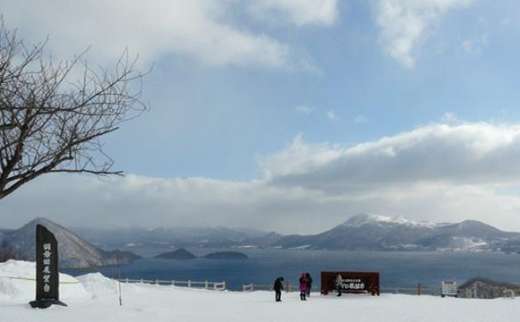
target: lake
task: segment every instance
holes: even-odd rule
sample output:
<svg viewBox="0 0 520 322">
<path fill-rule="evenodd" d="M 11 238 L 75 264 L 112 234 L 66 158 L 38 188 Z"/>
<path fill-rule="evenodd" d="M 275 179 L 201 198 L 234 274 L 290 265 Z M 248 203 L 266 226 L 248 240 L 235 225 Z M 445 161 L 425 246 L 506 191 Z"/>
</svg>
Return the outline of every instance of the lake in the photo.
<svg viewBox="0 0 520 322">
<path fill-rule="evenodd" d="M 320 271 L 369 271 L 380 272 L 381 287 L 385 289 L 394 288 L 413 288 L 419 283 L 425 286 L 437 288 L 442 280 L 455 280 L 460 284 L 470 278 L 478 276 L 508 282 L 520 282 L 520 255 L 495 253 L 423 252 L 393 252 L 337 251 L 288 250 L 276 249 L 245 249 L 240 251 L 250 256 L 248 260 L 212 260 L 200 258 L 185 261 L 144 258 L 127 265 L 120 265 L 121 278 L 161 280 L 193 280 L 226 281 L 229 289 L 240 289 L 243 283 L 270 284 L 276 276 L 283 276 L 294 285 L 301 272 L 310 272 L 315 281 L 315 287 L 319 287 Z M 92 270 L 82 270 L 64 269 L 68 274 L 77 275 L 93 271 L 98 271 L 109 277 L 117 277 L 119 273 L 117 267 L 103 267 Z M 199 249 L 189 249 L 193 254 L 202 255 L 215 250 Z"/>
</svg>

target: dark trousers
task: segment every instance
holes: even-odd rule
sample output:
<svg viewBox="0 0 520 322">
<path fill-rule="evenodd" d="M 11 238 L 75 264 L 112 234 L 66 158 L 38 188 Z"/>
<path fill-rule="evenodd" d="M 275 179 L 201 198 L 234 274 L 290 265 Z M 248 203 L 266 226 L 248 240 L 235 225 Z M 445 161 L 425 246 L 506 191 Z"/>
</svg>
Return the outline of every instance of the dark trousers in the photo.
<svg viewBox="0 0 520 322">
<path fill-rule="evenodd" d="M 281 300 L 281 290 L 275 290 L 275 298 L 276 302 L 280 302 Z"/>
<path fill-rule="evenodd" d="M 303 301 L 307 300 L 306 299 L 306 291 L 301 291 L 300 294 L 300 299 Z"/>
<path fill-rule="evenodd" d="M 341 296 L 342 294 L 342 288 L 341 287 L 337 287 L 337 296 Z"/>
</svg>

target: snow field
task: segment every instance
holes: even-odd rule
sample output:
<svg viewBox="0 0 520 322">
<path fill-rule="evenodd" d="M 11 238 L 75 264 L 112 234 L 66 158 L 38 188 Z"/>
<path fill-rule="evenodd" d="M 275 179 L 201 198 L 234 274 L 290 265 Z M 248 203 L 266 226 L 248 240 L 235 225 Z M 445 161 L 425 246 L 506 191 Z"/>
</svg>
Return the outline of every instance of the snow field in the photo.
<svg viewBox="0 0 520 322">
<path fill-rule="evenodd" d="M 298 293 L 282 293 L 282 303 L 275 303 L 273 292 L 260 291 L 250 293 L 204 290 L 165 286 L 133 284 L 122 284 L 123 306 L 119 306 L 117 287 L 116 282 L 96 273 L 82 276 L 77 279 L 64 275 L 59 277 L 70 282 L 77 280 L 79 284 L 65 284 L 61 286 L 62 300 L 70 306 L 66 307 L 54 306 L 45 310 L 30 308 L 27 303 L 34 298 L 34 285 L 24 280 L 11 280 L 7 282 L 0 277 L 0 322 L 7 322 L 52 322 L 90 321 L 103 322 L 135 322 L 139 321 L 164 322 L 168 321 L 185 322 L 205 321 L 216 322 L 293 322 L 330 321 L 337 320 L 363 322 L 393 321 L 400 322 L 438 322 L 442 321 L 457 322 L 518 322 L 520 314 L 520 300 L 503 299 L 491 300 L 476 300 L 434 297 L 430 296 L 385 295 L 378 297 L 363 295 L 351 295 L 339 297 L 313 294 L 307 302 L 300 301 Z M 7 270 L 27 277 L 31 269 L 34 276 L 34 263 L 18 262 L 11 261 L 6 264 L 0 264 L 0 276 L 5 275 Z"/>
<path fill-rule="evenodd" d="M 0 264 L 0 299 L 11 300 L 15 301 L 18 300 L 34 300 L 36 290 L 35 289 L 35 277 L 36 275 L 34 262 L 18 261 L 10 260 Z M 89 294 L 78 280 L 72 276 L 60 273 L 60 297 L 67 298 L 88 298 Z"/>
</svg>

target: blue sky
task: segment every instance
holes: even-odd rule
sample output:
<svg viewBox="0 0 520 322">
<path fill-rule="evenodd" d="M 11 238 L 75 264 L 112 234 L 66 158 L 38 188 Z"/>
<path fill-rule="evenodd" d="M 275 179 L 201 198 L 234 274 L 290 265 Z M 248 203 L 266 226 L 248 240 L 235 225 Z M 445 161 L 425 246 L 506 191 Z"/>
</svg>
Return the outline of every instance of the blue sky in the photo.
<svg viewBox="0 0 520 322">
<path fill-rule="evenodd" d="M 406 67 L 387 54 L 381 46 L 379 30 L 372 17 L 371 5 L 364 1 L 338 2 L 338 19 L 332 26 L 270 26 L 262 31 L 282 40 L 305 55 L 318 71 L 277 69 L 258 66 L 210 66 L 173 54 L 155 60 L 154 69 L 145 82 L 145 97 L 153 109 L 141 118 L 127 125 L 108 142 L 108 148 L 115 157 L 118 166 L 132 173 L 156 176 L 204 176 L 225 179 L 251 179 L 257 176 L 257 158 L 284 148 L 297 135 L 301 133 L 308 142 L 329 142 L 349 145 L 412 129 L 421 125 L 442 120 L 444 114 L 451 113 L 465 121 L 517 121 L 519 116 L 516 105 L 520 97 L 516 81 L 518 44 L 511 40 L 519 36 L 514 1 L 503 1 L 500 5 L 476 0 L 470 7 L 446 13 L 430 28 L 413 52 L 417 64 L 412 68 Z M 254 29 L 256 24 L 242 21 L 240 27 Z M 475 49 L 464 49 L 465 41 L 474 42 Z M 313 110 L 308 114 L 298 110 L 300 106 Z M 327 114 L 331 110 L 337 119 L 328 119 Z M 128 141 L 137 148 L 126 149 Z"/>
<path fill-rule="evenodd" d="M 145 78 L 143 99 L 152 109 L 107 138 L 105 149 L 116 161 L 116 168 L 128 172 L 128 177 L 99 180 L 87 176 L 43 178 L 0 205 L 4 213 L 26 213 L 7 222 L 14 227 L 37 213 L 70 224 L 80 224 L 90 217 L 90 224 L 133 225 L 233 225 L 292 232 L 312 232 L 328 228 L 359 212 L 437 221 L 479 219 L 503 228 L 520 229 L 515 215 L 520 208 L 520 198 L 516 197 L 520 148 L 518 70 L 520 3 L 510 0 L 495 2 L 480 0 L 251 0 L 154 1 L 149 3 L 115 0 L 108 3 L 92 0 L 72 4 L 63 0 L 45 6 L 36 1 L 18 2 L 0 1 L 5 22 L 29 42 L 49 38 L 48 48 L 55 56 L 67 58 L 91 45 L 88 57 L 92 63 L 109 66 L 125 48 L 140 56 L 140 69 L 154 68 Z"/>
</svg>

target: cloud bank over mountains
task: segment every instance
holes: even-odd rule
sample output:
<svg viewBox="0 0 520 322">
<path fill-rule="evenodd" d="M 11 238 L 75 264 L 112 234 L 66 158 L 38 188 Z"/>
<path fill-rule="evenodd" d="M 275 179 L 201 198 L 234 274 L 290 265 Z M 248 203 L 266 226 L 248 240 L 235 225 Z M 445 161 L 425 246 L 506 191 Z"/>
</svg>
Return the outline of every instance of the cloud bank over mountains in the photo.
<svg viewBox="0 0 520 322">
<path fill-rule="evenodd" d="M 345 220 L 347 216 L 362 212 L 393 216 L 400 215 L 416 220 L 455 221 L 472 218 L 487 222 L 505 229 L 520 229 L 517 218 L 520 207 L 519 187 L 516 182 L 520 179 L 520 125 L 498 125 L 487 123 L 462 123 L 458 124 L 432 124 L 392 136 L 351 146 L 307 143 L 299 136 L 285 149 L 260 161 L 259 165 L 261 176 L 251 181 L 231 181 L 206 178 L 154 178 L 132 175 L 121 178 L 107 178 L 101 179 L 85 176 L 54 176 L 44 177 L 2 202 L 0 209 L 7 223 L 13 225 L 20 224 L 35 216 L 45 216 L 70 225 L 152 226 L 206 226 L 211 225 L 244 226 L 288 232 L 318 232 Z"/>
<path fill-rule="evenodd" d="M 520 176 L 520 164 L 516 161 L 520 160 L 520 125 L 494 125 L 486 123 L 478 123 L 466 124 L 457 125 L 437 124 L 425 126 L 408 132 L 349 147 L 326 144 L 308 145 L 299 137 L 285 150 L 267 159 L 263 164 L 265 173 L 272 184 L 284 186 L 295 186 L 324 191 L 341 193 L 347 190 L 371 189 L 375 186 L 386 185 L 405 185 L 416 183 L 484 184 L 504 184 L 514 183 Z"/>
</svg>

